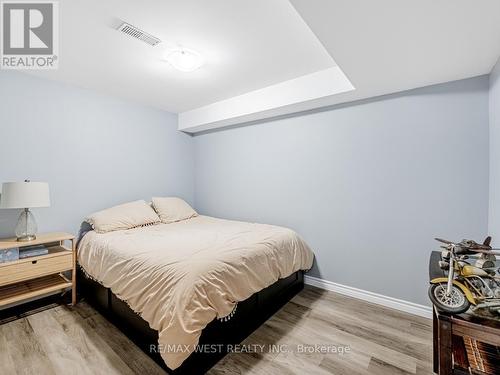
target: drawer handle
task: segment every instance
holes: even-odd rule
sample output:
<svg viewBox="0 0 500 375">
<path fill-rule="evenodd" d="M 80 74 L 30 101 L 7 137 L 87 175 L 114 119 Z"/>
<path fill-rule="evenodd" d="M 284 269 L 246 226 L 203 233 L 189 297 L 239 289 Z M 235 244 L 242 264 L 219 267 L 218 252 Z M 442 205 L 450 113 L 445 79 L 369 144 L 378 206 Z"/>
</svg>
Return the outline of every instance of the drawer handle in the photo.
<svg viewBox="0 0 500 375">
<path fill-rule="evenodd" d="M 37 260 L 35 260 L 30 263 L 35 264 L 37 263 Z"/>
</svg>

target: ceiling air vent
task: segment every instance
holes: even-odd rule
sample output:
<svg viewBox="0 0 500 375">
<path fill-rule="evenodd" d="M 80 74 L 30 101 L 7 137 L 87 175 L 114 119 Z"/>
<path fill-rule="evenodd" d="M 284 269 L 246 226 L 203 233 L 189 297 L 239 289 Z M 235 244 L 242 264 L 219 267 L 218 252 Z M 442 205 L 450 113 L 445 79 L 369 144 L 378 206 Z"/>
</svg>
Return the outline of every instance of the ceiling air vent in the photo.
<svg viewBox="0 0 500 375">
<path fill-rule="evenodd" d="M 124 22 L 125 23 L 121 24 L 117 30 L 122 32 L 132 37 L 140 40 L 152 46 L 155 46 L 161 42 L 161 40 L 141 30 L 134 26 Z"/>
</svg>

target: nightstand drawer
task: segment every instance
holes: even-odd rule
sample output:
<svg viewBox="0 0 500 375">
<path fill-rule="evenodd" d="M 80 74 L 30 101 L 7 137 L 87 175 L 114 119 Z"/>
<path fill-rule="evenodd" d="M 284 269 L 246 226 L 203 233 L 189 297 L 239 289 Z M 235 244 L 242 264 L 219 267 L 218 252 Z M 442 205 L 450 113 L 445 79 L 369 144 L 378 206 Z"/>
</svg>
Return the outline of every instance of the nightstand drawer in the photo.
<svg viewBox="0 0 500 375">
<path fill-rule="evenodd" d="M 33 257 L 33 259 L 27 259 L 20 262 L 14 262 L 12 265 L 6 264 L 0 267 L 0 286 L 27 280 L 60 272 L 70 270 L 73 268 L 73 252 L 68 251 L 56 256 L 38 257 Z"/>
</svg>

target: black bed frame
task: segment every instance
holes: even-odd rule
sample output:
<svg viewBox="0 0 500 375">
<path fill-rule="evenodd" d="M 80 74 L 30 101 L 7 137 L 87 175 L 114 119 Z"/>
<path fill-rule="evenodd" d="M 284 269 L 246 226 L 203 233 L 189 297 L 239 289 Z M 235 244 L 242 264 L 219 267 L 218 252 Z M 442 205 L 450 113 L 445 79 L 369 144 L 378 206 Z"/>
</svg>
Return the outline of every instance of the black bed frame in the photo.
<svg viewBox="0 0 500 375">
<path fill-rule="evenodd" d="M 158 341 L 158 332 L 150 328 L 147 322 L 133 312 L 127 304 L 116 297 L 109 289 L 90 279 L 79 269 L 78 282 L 79 294 L 103 315 L 123 332 L 139 347 L 157 363 L 169 374 L 202 374 L 206 372 L 227 354 L 225 350 L 216 353 L 198 352 L 193 352 L 177 370 L 170 370 L 165 364 L 159 353 L 151 351 L 151 347 L 157 347 Z M 276 312 L 304 287 L 303 271 L 299 271 L 279 281 L 239 303 L 235 314 L 229 321 L 223 322 L 215 319 L 204 329 L 200 338 L 200 345 L 217 344 L 226 349 L 228 344 L 237 344 L 241 342 Z"/>
</svg>

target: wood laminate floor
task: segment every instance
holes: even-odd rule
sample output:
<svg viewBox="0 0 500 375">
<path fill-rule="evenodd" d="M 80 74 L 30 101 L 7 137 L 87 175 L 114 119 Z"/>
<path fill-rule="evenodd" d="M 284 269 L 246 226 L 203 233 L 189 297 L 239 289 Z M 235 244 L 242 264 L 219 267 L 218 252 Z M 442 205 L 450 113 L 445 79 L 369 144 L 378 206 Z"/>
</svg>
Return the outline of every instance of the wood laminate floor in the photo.
<svg viewBox="0 0 500 375">
<path fill-rule="evenodd" d="M 432 329 L 430 320 L 413 316 L 312 287 L 307 287 L 254 333 L 243 343 L 247 349 L 253 349 L 254 353 L 230 353 L 210 371 L 210 375 L 225 374 L 335 374 L 340 375 L 373 374 L 377 375 L 406 374 L 431 374 Z M 0 325 L 0 374 L 6 374 L 163 374 L 162 369 L 158 366 L 111 324 L 83 301 L 74 307 L 58 306 Z M 332 352 L 338 346 L 349 347 L 350 351 L 342 354 Z M 264 350 L 255 345 L 265 345 Z M 330 352 L 320 354 L 319 350 Z"/>
</svg>

